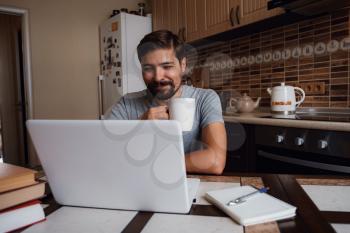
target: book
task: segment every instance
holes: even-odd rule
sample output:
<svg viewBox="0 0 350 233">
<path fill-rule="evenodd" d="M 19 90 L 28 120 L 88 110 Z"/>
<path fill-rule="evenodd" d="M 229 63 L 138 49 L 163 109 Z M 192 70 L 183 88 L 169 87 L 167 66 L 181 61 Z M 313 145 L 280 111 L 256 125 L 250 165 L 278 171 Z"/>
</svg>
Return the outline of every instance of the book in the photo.
<svg viewBox="0 0 350 233">
<path fill-rule="evenodd" d="M 40 181 L 36 183 L 22 188 L 12 190 L 0 193 L 0 211 L 7 208 L 26 202 L 32 200 L 37 199 L 43 196 L 45 192 L 45 183 L 47 182 L 41 181 Z"/>
<path fill-rule="evenodd" d="M 9 164 L 4 163 L 0 163 L 0 192 L 4 192 L 10 190 L 27 186 L 31 185 L 36 183 L 35 179 L 35 175 L 36 171 L 31 169 L 21 167 Z"/>
<path fill-rule="evenodd" d="M 34 224 L 46 220 L 43 208 L 41 206 L 39 201 L 35 200 L 4 210 L 0 212 L 0 232 L 7 232 L 20 229 Z"/>
<path fill-rule="evenodd" d="M 270 195 L 266 193 L 260 193 L 250 198 L 244 202 L 239 204 L 227 205 L 227 203 L 238 198 L 258 190 L 251 186 L 241 186 L 226 189 L 216 190 L 210 191 L 205 194 L 205 198 L 220 209 L 237 222 L 242 225 L 246 226 L 261 223 L 279 220 L 295 216 L 296 212 L 296 207 L 293 206 Z"/>
</svg>

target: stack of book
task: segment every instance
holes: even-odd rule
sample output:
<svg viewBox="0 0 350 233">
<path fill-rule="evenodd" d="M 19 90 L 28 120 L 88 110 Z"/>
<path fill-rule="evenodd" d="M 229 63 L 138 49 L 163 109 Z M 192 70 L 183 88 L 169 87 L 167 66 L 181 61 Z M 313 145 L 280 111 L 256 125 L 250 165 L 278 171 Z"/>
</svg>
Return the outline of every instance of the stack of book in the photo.
<svg viewBox="0 0 350 233">
<path fill-rule="evenodd" d="M 45 190 L 45 182 L 35 180 L 35 175 L 36 171 L 29 169 L 9 164 L 0 163 L 0 232 L 6 232 L 22 228 L 45 220 L 45 215 L 42 207 L 37 199 L 44 196 Z"/>
</svg>

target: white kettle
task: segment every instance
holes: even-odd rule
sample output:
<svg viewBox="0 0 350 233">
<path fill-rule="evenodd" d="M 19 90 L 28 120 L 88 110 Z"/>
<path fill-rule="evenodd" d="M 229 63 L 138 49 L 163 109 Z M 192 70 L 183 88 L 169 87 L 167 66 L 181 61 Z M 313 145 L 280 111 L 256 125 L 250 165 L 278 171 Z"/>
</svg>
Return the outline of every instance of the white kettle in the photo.
<svg viewBox="0 0 350 233">
<path fill-rule="evenodd" d="M 267 90 L 271 97 L 271 110 L 273 113 L 289 115 L 287 114 L 294 114 L 296 110 L 297 107 L 303 102 L 305 98 L 305 94 L 304 90 L 298 87 L 288 86 L 284 85 L 286 84 L 282 82 L 280 86 L 276 86 L 272 88 L 267 88 Z M 301 96 L 301 99 L 297 102 L 296 99 L 295 92 Z"/>
</svg>

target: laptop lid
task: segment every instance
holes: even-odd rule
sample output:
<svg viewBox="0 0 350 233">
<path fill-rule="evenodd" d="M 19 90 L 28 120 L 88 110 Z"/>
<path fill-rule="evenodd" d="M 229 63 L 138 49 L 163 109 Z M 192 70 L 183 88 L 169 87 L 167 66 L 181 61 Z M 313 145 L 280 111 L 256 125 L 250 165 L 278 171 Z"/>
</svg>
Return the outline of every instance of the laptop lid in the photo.
<svg viewBox="0 0 350 233">
<path fill-rule="evenodd" d="M 153 121 L 83 120 L 27 120 L 27 127 L 51 188 L 56 201 L 64 205 L 117 209 L 180 213 L 187 213 L 191 206 L 192 202 L 189 198 L 184 157 L 181 126 L 175 121 Z"/>
</svg>

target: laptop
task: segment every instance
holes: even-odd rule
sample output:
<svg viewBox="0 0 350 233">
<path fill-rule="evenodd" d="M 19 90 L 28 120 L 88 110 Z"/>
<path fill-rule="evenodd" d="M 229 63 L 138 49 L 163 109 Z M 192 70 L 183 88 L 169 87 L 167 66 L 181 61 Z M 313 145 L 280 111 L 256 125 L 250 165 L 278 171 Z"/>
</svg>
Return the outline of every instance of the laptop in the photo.
<svg viewBox="0 0 350 233">
<path fill-rule="evenodd" d="M 169 120 L 148 121 L 134 120 L 130 121 L 120 120 L 27 120 L 27 127 L 37 153 L 46 175 L 55 200 L 62 205 L 101 208 L 131 210 L 176 213 L 188 213 L 190 209 L 199 185 L 199 179 L 186 179 L 186 174 L 181 127 L 178 122 Z"/>
</svg>

